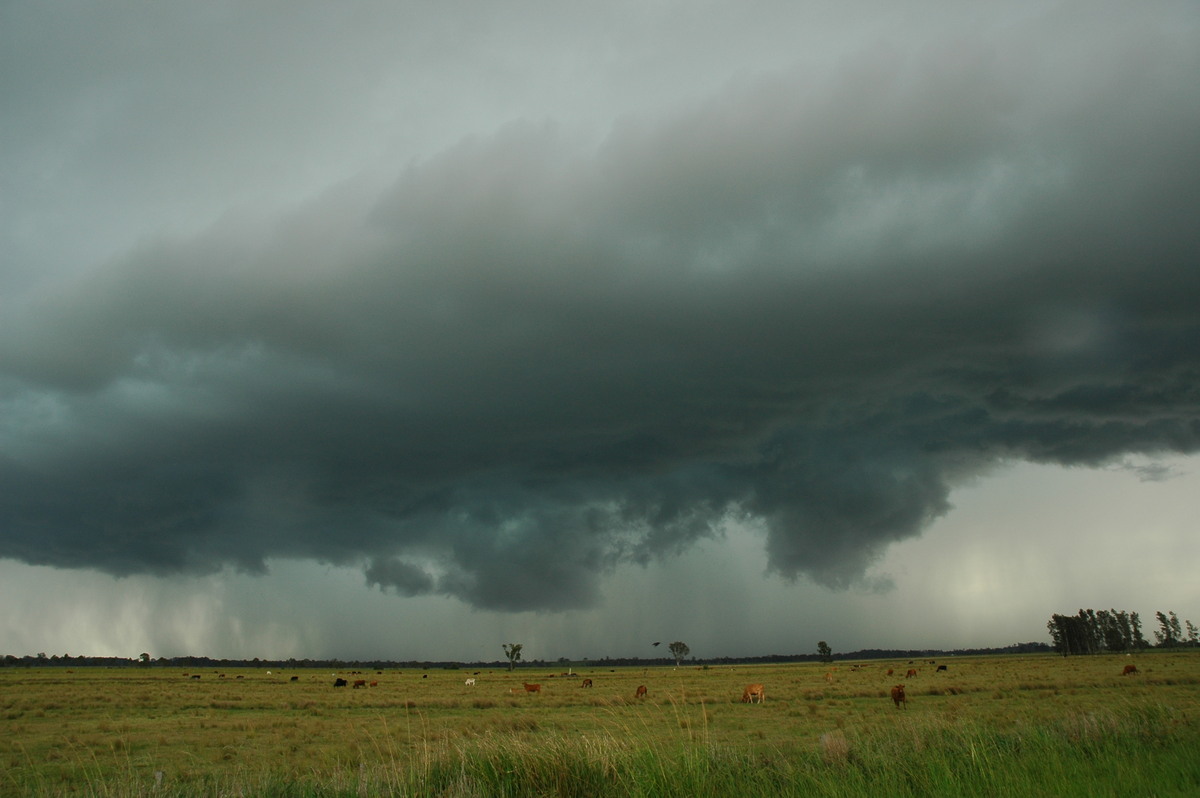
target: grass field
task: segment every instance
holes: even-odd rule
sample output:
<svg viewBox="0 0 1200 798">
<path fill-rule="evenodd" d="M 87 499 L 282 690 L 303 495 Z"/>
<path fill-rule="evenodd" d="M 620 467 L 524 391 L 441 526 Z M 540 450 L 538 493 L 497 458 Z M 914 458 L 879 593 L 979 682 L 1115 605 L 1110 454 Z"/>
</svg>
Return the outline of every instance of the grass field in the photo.
<svg viewBox="0 0 1200 798">
<path fill-rule="evenodd" d="M 335 675 L 378 682 L 376 688 L 333 688 L 333 671 L 245 669 L 185 675 L 181 669 L 0 668 L 0 795 L 439 795 L 443 796 L 952 795 L 1200 795 L 1200 652 L 1152 653 L 1137 656 L 944 658 L 945 673 L 926 661 L 887 661 L 759 667 L 583 668 L 566 677 L 560 669 L 387 671 Z M 740 703 L 743 686 L 763 682 L 767 700 L 759 706 Z M 907 684 L 908 709 L 897 709 L 887 695 L 891 685 Z M 541 682 L 542 694 L 525 694 L 521 682 Z M 1140 674 L 1121 676 L 1127 663 L 1137 664 Z M 636 687 L 645 684 L 649 694 L 635 700 Z M 919 675 L 901 678 L 911 666 Z"/>
</svg>

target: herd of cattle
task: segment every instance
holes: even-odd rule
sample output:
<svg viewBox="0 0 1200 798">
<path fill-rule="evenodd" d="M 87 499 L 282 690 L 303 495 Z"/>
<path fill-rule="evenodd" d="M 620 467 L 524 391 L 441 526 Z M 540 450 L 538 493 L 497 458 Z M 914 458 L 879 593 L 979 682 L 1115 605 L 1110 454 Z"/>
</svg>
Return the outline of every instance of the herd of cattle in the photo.
<svg viewBox="0 0 1200 798">
<path fill-rule="evenodd" d="M 765 686 L 760 683 L 745 685 L 741 698 L 742 703 L 765 703 Z M 378 680 L 357 679 L 351 680 L 336 676 L 332 687 L 374 688 L 379 686 Z M 905 684 L 897 684 L 890 688 L 889 696 L 897 709 L 907 709 L 907 699 L 905 691 Z M 522 689 L 509 688 L 508 693 L 529 693 L 541 695 L 542 691 L 542 683 L 522 683 Z M 645 699 L 648 695 L 647 685 L 639 685 L 635 691 L 634 699 Z M 1126 676 L 1140 673 L 1135 665 L 1129 664 L 1124 666 L 1121 676 Z M 920 676 L 917 668 L 908 668 L 905 674 L 905 679 L 910 680 Z M 827 683 L 832 684 L 836 681 L 835 668 L 825 673 L 824 678 Z M 594 683 L 592 678 L 582 678 L 580 688 L 592 688 Z M 477 686 L 477 678 L 473 676 L 465 679 L 464 684 L 468 688 Z M 936 665 L 935 673 L 948 671 L 948 666 L 944 665 Z M 859 665 L 851 665 L 850 671 L 859 671 L 867 666 Z M 200 674 L 185 674 L 184 678 L 201 679 Z M 892 677 L 896 673 L 892 667 L 886 670 L 885 676 Z M 289 682 L 299 682 L 299 676 L 291 675 Z M 224 679 L 227 675 L 222 673 L 219 678 Z M 236 679 L 243 679 L 243 675 L 237 675 Z M 573 675 L 564 672 L 563 676 Z M 931 660 L 930 665 L 937 664 Z M 421 678 L 429 678 L 425 675 Z"/>
</svg>

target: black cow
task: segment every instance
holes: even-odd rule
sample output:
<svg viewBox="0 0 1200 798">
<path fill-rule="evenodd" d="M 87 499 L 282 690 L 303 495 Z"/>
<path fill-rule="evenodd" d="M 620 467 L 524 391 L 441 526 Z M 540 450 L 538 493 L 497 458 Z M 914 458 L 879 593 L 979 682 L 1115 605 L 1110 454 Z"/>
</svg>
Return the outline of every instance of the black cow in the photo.
<svg viewBox="0 0 1200 798">
<path fill-rule="evenodd" d="M 949 670 L 947 669 L 949 668 L 945 665 L 939 665 L 936 669 L 937 672 L 941 672 Z"/>
<path fill-rule="evenodd" d="M 342 678 L 337 678 L 332 686 L 337 687 L 344 687 L 348 685 L 347 679 Z"/>
</svg>

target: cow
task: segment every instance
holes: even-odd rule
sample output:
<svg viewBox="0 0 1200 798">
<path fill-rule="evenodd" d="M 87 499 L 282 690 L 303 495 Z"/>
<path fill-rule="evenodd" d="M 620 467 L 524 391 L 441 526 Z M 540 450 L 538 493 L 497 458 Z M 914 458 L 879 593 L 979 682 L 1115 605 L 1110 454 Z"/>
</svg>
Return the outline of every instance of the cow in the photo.
<svg viewBox="0 0 1200 798">
<path fill-rule="evenodd" d="M 291 682 L 297 682 L 299 681 L 299 677 L 297 676 L 291 676 L 289 680 Z"/>
<path fill-rule="evenodd" d="M 765 690 L 763 685 L 757 683 L 745 686 L 741 701 L 743 703 L 763 703 L 765 700 Z"/>
<path fill-rule="evenodd" d="M 374 680 L 369 683 L 369 687 L 373 688 L 378 686 L 379 682 Z"/>
<path fill-rule="evenodd" d="M 539 683 L 535 684 L 523 683 L 524 689 L 526 693 L 534 693 L 541 694 L 542 685 Z"/>
<path fill-rule="evenodd" d="M 889 668 L 886 673 L 887 676 L 892 676 L 894 672 L 894 669 L 890 668 Z"/>
<path fill-rule="evenodd" d="M 915 678 L 918 674 L 918 670 L 911 668 L 907 670 L 906 678 Z"/>
<path fill-rule="evenodd" d="M 648 692 L 646 685 L 639 685 L 636 689 L 635 698 L 640 699 L 646 697 Z"/>
<path fill-rule="evenodd" d="M 944 665 L 938 665 L 936 668 L 936 672 L 947 672 L 948 670 L 948 666 Z"/>
<path fill-rule="evenodd" d="M 336 678 L 333 684 L 334 687 L 344 687 L 348 685 L 347 679 L 340 678 Z"/>
<path fill-rule="evenodd" d="M 465 686 L 472 687 L 476 685 L 476 679 L 473 677 L 465 679 Z"/>
<path fill-rule="evenodd" d="M 1136 666 L 1132 664 L 1127 664 L 1124 668 L 1122 672 L 1122 676 L 1139 673 L 1139 672 Z"/>
<path fill-rule="evenodd" d="M 202 678 L 200 674 L 195 674 L 190 677 L 190 678 L 194 680 L 198 680 Z"/>
<path fill-rule="evenodd" d="M 834 677 L 832 672 L 826 672 L 824 677 L 825 681 L 829 684 L 834 684 Z"/>
<path fill-rule="evenodd" d="M 907 708 L 907 702 L 905 692 L 904 685 L 896 685 L 891 688 L 890 695 L 897 708 Z"/>
<path fill-rule="evenodd" d="M 581 685 L 582 688 L 593 688 L 593 680 L 590 678 L 583 678 Z"/>
<path fill-rule="evenodd" d="M 352 689 L 364 688 L 367 687 L 367 681 L 363 679 L 358 679 L 353 682 Z"/>
</svg>

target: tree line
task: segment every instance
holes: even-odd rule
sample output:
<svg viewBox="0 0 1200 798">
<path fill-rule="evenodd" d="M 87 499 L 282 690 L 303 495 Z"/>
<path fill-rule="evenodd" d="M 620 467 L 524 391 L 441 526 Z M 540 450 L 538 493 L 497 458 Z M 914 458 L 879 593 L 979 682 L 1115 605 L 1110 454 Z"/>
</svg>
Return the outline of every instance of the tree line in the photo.
<svg viewBox="0 0 1200 798">
<path fill-rule="evenodd" d="M 1054 650 L 1063 655 L 1131 652 L 1143 650 L 1152 646 L 1142 633 L 1142 622 L 1138 613 L 1129 611 L 1081 609 L 1074 615 L 1053 614 L 1047 624 Z M 1154 614 L 1160 626 L 1153 632 L 1156 648 L 1171 648 L 1200 645 L 1200 631 L 1189 619 L 1181 622 L 1174 610 L 1166 613 L 1159 611 Z"/>
</svg>

